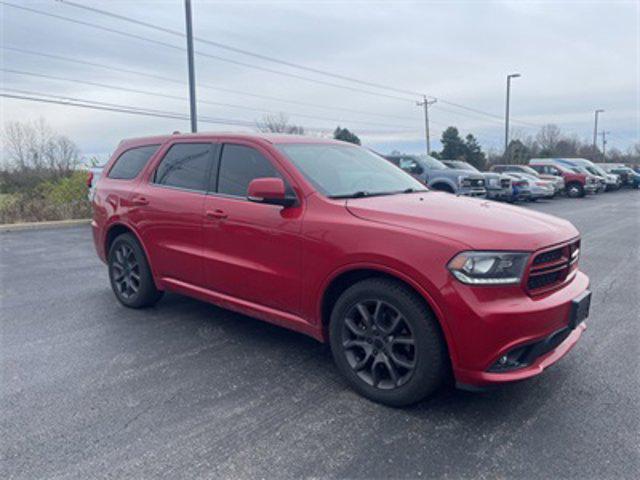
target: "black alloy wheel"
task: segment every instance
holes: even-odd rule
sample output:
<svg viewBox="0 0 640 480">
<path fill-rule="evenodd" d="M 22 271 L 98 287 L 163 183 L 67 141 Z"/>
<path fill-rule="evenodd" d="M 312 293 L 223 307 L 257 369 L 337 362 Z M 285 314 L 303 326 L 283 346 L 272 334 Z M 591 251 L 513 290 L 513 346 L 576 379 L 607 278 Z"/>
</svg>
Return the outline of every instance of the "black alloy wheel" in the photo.
<svg viewBox="0 0 640 480">
<path fill-rule="evenodd" d="M 118 300 L 124 305 L 131 308 L 141 308 L 153 305 L 162 297 L 163 293 L 156 288 L 147 259 L 142 248 L 133 234 L 126 233 L 118 236 L 112 243 L 109 249 L 108 259 L 109 273 L 112 288 Z"/>
<path fill-rule="evenodd" d="M 449 370 L 447 347 L 438 323 L 424 299 L 406 285 L 392 278 L 373 277 L 354 284 L 345 290 L 337 300 L 331 312 L 329 336 L 333 357 L 338 368 L 352 388 L 362 395 L 376 402 L 397 407 L 408 405 L 421 400 L 436 390 L 447 377 Z"/>
<path fill-rule="evenodd" d="M 133 250 L 130 246 L 123 242 L 118 245 L 117 249 L 114 250 L 114 259 L 111 264 L 113 281 L 120 296 L 126 299 L 130 299 L 133 295 L 137 294 L 140 288 L 140 266 L 136 258 Z"/>
<path fill-rule="evenodd" d="M 368 300 L 357 303 L 348 313 L 343 324 L 342 335 L 342 344 L 347 361 L 358 377 L 369 385 L 382 389 L 394 389 L 406 383 L 411 376 L 416 364 L 415 339 L 411 330 L 404 317 L 398 310 L 388 303 L 381 300 Z"/>
</svg>

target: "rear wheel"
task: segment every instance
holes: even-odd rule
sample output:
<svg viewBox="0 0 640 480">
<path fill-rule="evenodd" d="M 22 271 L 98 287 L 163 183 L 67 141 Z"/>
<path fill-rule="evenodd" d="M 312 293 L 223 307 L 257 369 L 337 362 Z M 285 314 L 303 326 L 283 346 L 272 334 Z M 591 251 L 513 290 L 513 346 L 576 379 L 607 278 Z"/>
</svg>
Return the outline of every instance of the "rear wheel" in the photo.
<svg viewBox="0 0 640 480">
<path fill-rule="evenodd" d="M 124 233 L 115 238 L 109 249 L 108 260 L 110 282 L 117 299 L 124 305 L 131 308 L 142 308 L 154 305 L 164 294 L 156 288 L 145 254 L 136 238 L 131 233 Z"/>
<path fill-rule="evenodd" d="M 331 314 L 330 333 L 331 348 L 336 365 L 352 387 L 362 395 L 374 401 L 392 406 L 402 406 L 414 403 L 424 398 L 436 390 L 445 378 L 447 362 L 445 345 L 433 315 L 421 299 L 410 289 L 398 282 L 386 279 L 370 279 L 359 282 L 348 289 L 339 298 Z"/>
<path fill-rule="evenodd" d="M 575 183 L 571 183 L 566 187 L 567 195 L 571 198 L 575 198 L 584 197 L 585 195 L 584 189 L 582 185 L 580 183 L 574 182 Z"/>
</svg>

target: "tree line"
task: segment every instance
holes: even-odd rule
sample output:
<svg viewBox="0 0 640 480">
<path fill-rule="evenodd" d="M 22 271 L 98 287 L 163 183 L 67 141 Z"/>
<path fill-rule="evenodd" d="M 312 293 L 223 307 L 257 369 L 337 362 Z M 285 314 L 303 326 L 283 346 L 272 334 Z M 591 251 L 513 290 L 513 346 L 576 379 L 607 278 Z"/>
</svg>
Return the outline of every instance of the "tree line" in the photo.
<svg viewBox="0 0 640 480">
<path fill-rule="evenodd" d="M 527 164 L 531 158 L 551 157 L 584 158 L 599 162 L 605 161 L 619 163 L 640 163 L 640 141 L 624 152 L 614 148 L 606 150 L 606 159 L 598 145 L 594 147 L 593 143 L 563 132 L 556 124 L 546 124 L 535 135 L 513 134 L 514 138 L 509 142 L 506 152 L 490 149 L 485 152 L 472 132 L 462 137 L 457 127 L 451 126 L 444 130 L 440 139 L 442 149 L 430 152 L 433 157 L 441 159 L 466 161 L 482 171 L 492 164 Z M 265 132 L 290 133 L 304 135 L 304 127 L 289 124 L 285 114 L 265 116 L 262 121 L 257 122 L 258 130 Z M 360 139 L 354 132 L 338 126 L 333 133 L 333 138 L 361 145 Z"/>
</svg>

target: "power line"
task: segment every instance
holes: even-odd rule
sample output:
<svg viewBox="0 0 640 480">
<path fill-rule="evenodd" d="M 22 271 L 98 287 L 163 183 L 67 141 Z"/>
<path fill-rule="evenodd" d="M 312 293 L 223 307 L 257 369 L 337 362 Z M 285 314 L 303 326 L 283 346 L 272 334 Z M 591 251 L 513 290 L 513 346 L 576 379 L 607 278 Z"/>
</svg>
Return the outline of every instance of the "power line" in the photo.
<svg viewBox="0 0 640 480">
<path fill-rule="evenodd" d="M 314 83 L 347 90 L 374 96 L 383 97 L 413 103 L 413 101 L 406 98 L 334 83 L 302 76 L 288 72 L 284 72 L 264 67 L 258 66 L 203 52 L 197 51 L 195 53 L 200 56 L 248 68 L 298 79 Z M 88 22 L 75 19 L 23 6 L 12 4 L 4 1 L 0 1 L 4 5 L 61 20 L 140 40 L 169 48 L 183 52 L 184 48 L 165 42 L 107 27 Z M 443 99 L 438 97 L 439 101 L 470 112 L 496 119 L 502 119 L 499 115 L 487 112 Z M 513 118 L 513 122 L 523 123 Z M 165 27 L 157 27 L 162 30 Z"/>
<path fill-rule="evenodd" d="M 178 112 L 150 109 L 97 101 L 75 97 L 71 97 L 16 89 L 4 88 L 2 89 L 8 92 L 16 92 L 14 93 L 4 93 L 0 92 L 0 97 L 21 100 L 61 105 L 123 113 L 162 118 L 176 119 L 188 121 L 190 116 Z M 204 116 L 199 116 L 199 120 L 204 123 L 224 125 L 242 126 L 255 129 L 256 125 L 254 122 L 232 119 Z M 319 132 L 326 132 L 326 128 L 305 126 L 305 130 Z M 388 133 L 383 131 L 372 131 L 368 133 L 376 134 L 381 133 Z"/>
<path fill-rule="evenodd" d="M 266 100 L 335 111 L 343 111 L 349 113 L 374 116 L 385 118 L 392 118 L 413 121 L 413 118 L 398 115 L 386 114 L 334 106 L 324 105 L 276 97 L 220 87 L 201 83 L 196 84 L 201 88 L 208 89 Z M 9 51 L 62 61 L 94 67 L 102 68 L 111 71 L 115 71 L 129 74 L 133 74 L 153 79 L 162 80 L 176 84 L 184 85 L 184 80 L 159 75 L 141 71 L 124 68 L 83 60 L 52 54 L 3 45 L 0 48 Z"/>
<path fill-rule="evenodd" d="M 326 76 L 398 93 L 414 96 L 420 96 L 424 95 L 423 93 L 399 88 L 331 72 L 311 67 L 269 56 L 250 51 L 222 43 L 194 36 L 194 40 L 206 44 L 229 51 L 290 67 Z M 84 5 L 68 0 L 55 0 L 60 3 L 102 15 L 107 16 L 155 30 L 181 37 L 185 36 L 183 32 L 135 19 L 125 15 L 121 15 L 101 9 Z"/>
<path fill-rule="evenodd" d="M 164 94 L 121 86 L 71 78 L 18 70 L 1 68 L 0 71 L 15 74 L 47 79 L 51 80 L 68 82 L 104 88 L 114 90 L 146 95 L 181 101 L 188 100 L 187 97 L 176 95 Z M 338 123 L 346 121 L 350 123 L 382 127 L 388 128 L 390 125 L 362 120 L 350 120 L 322 117 L 294 112 L 284 112 L 291 115 L 301 117 Z M 265 109 L 233 104 L 203 100 L 199 100 L 200 103 L 205 104 L 253 111 L 270 114 L 276 113 Z M 399 127 L 410 129 L 413 127 L 406 125 L 396 125 Z"/>
<path fill-rule="evenodd" d="M 194 40 L 219 48 L 290 67 L 355 83 L 398 93 L 419 97 L 428 96 L 450 106 L 503 121 L 503 117 L 495 114 L 437 97 L 420 92 L 397 88 L 392 86 L 381 84 L 315 68 L 250 51 L 222 43 L 194 36 Z M 70 0 L 54 0 L 60 3 L 95 13 L 166 33 L 183 38 L 185 34 L 181 32 L 154 24 L 111 12 L 101 9 L 80 4 Z M 542 126 L 520 120 L 513 119 L 511 121 L 538 128 Z"/>
<path fill-rule="evenodd" d="M 195 51 L 196 55 L 243 67 L 298 79 L 314 83 L 379 97 L 384 97 L 410 103 L 414 100 L 397 96 L 357 88 L 302 76 L 294 73 L 284 72 L 222 57 L 199 51 Z M 165 42 L 107 27 L 88 22 L 83 21 L 23 6 L 12 4 L 4 1 L 0 1 L 3 5 L 72 23 L 108 32 L 162 46 L 182 52 L 186 52 L 186 48 L 181 47 Z"/>
</svg>

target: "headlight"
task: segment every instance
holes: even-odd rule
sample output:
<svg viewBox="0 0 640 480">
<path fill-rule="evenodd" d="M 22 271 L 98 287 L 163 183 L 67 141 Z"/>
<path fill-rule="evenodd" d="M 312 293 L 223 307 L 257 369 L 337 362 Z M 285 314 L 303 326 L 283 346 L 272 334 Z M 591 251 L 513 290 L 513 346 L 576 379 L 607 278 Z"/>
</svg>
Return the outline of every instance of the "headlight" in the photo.
<svg viewBox="0 0 640 480">
<path fill-rule="evenodd" d="M 448 268 L 457 279 L 463 283 L 474 285 L 493 285 L 516 284 L 520 283 L 529 255 L 528 253 L 510 252 L 477 252 L 469 251 L 460 253 L 449 262 Z"/>
</svg>

